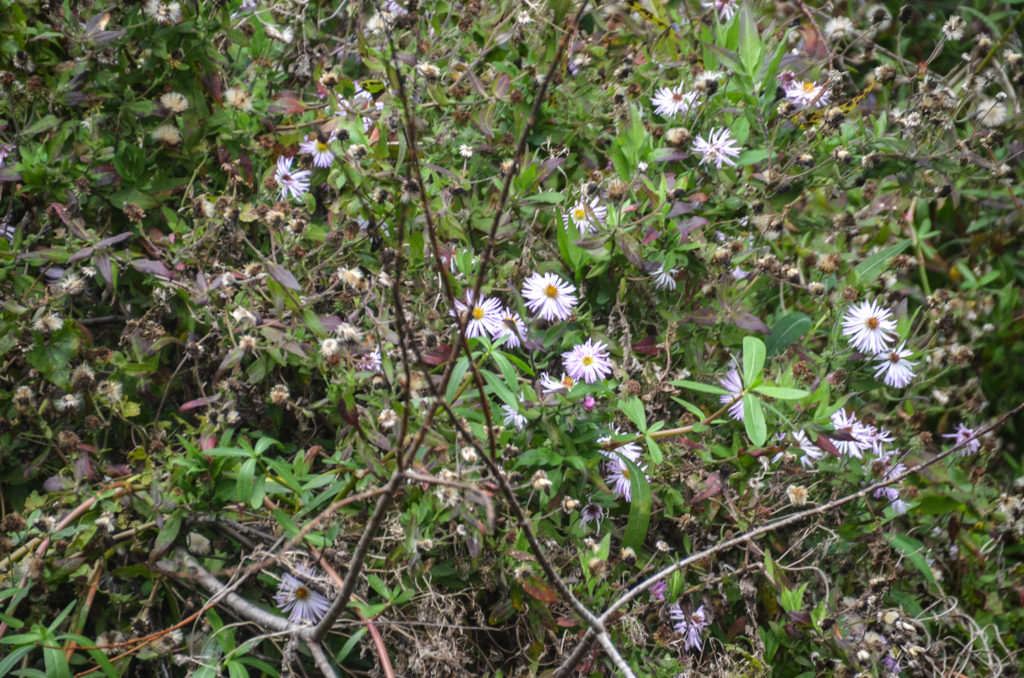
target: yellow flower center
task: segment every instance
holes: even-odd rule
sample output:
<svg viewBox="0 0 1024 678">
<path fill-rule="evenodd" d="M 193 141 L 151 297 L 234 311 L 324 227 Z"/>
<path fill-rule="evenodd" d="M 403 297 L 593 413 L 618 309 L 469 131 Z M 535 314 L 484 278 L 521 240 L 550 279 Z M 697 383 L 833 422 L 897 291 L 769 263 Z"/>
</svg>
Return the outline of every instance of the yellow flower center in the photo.
<svg viewBox="0 0 1024 678">
<path fill-rule="evenodd" d="M 623 465 L 621 469 L 621 474 L 625 479 L 629 480 L 630 478 L 630 473 L 629 468 Z"/>
<path fill-rule="evenodd" d="M 865 323 L 866 327 L 870 330 L 876 330 L 879 326 L 879 320 L 875 317 L 869 317 Z"/>
<path fill-rule="evenodd" d="M 802 88 L 804 92 L 809 94 L 814 92 L 815 88 L 815 83 L 807 81 L 802 84 Z"/>
<path fill-rule="evenodd" d="M 586 219 L 586 214 L 585 210 L 581 207 L 576 207 L 573 211 L 573 219 L 576 221 L 580 221 Z"/>
<path fill-rule="evenodd" d="M 306 600 L 310 595 L 309 589 L 304 586 L 300 586 L 295 589 L 294 596 L 297 600 Z"/>
<path fill-rule="evenodd" d="M 574 381 L 571 376 L 565 375 L 562 380 L 562 385 L 567 388 L 570 388 L 574 385 Z"/>
<path fill-rule="evenodd" d="M 317 151 L 321 152 L 325 152 L 329 149 L 327 144 L 323 142 L 317 141 L 316 146 Z"/>
<path fill-rule="evenodd" d="M 588 355 L 583 357 L 582 362 L 584 366 L 590 366 L 594 361 L 593 357 Z"/>
<path fill-rule="evenodd" d="M 558 296 L 558 289 L 553 285 L 549 285 L 545 288 L 544 292 L 546 296 L 553 299 Z"/>
<path fill-rule="evenodd" d="M 483 318 L 485 313 L 483 309 L 479 307 L 475 307 L 472 312 L 474 319 L 479 320 Z"/>
</svg>

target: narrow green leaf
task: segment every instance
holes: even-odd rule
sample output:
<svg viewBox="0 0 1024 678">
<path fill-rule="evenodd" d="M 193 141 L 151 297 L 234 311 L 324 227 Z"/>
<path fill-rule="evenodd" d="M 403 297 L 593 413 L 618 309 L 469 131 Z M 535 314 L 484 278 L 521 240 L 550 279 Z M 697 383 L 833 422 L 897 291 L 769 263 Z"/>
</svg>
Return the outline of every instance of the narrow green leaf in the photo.
<svg viewBox="0 0 1024 678">
<path fill-rule="evenodd" d="M 181 526 L 181 512 L 175 511 L 167 517 L 155 540 L 154 547 L 154 553 L 161 554 L 172 544 L 177 536 Z"/>
<path fill-rule="evenodd" d="M 932 586 L 936 585 L 936 581 L 934 575 L 923 554 L 927 551 L 923 543 L 912 537 L 898 533 L 893 533 L 886 536 L 891 546 L 903 553 Z"/>
<path fill-rule="evenodd" d="M 785 400 L 794 400 L 801 399 L 811 394 L 807 391 L 799 389 L 780 387 L 762 385 L 754 388 L 753 390 L 758 393 L 768 397 Z"/>
<path fill-rule="evenodd" d="M 912 242 L 908 239 L 902 241 L 879 252 L 860 263 L 854 270 L 855 277 L 858 282 L 864 285 L 872 282 L 885 270 L 888 265 L 890 260 L 904 251 Z"/>
<path fill-rule="evenodd" d="M 636 550 L 640 549 L 647 534 L 649 525 L 652 502 L 649 484 L 644 473 L 629 459 L 620 454 L 620 458 L 629 470 L 631 498 L 629 517 L 623 537 L 623 544 Z"/>
<path fill-rule="evenodd" d="M 672 385 L 697 391 L 718 395 L 724 395 L 730 393 L 721 387 L 688 380 L 677 380 L 670 382 Z"/>
<path fill-rule="evenodd" d="M 459 358 L 450 378 L 446 394 L 446 400 L 451 403 L 469 367 L 467 359 L 464 356 Z"/>
<path fill-rule="evenodd" d="M 48 114 L 31 125 L 20 131 L 20 136 L 25 137 L 30 137 L 48 130 L 58 125 L 60 121 L 54 114 Z"/>
<path fill-rule="evenodd" d="M 767 427 L 762 407 L 760 402 L 752 393 L 746 393 L 743 398 L 744 423 L 747 434 L 753 444 L 758 447 L 763 446 L 767 439 Z"/>
<path fill-rule="evenodd" d="M 530 195 L 523 199 L 524 202 L 537 202 L 551 204 L 559 204 L 563 202 L 565 197 L 562 192 L 552 191 L 547 191 Z"/>
<path fill-rule="evenodd" d="M 762 58 L 762 50 L 761 41 L 752 11 L 748 3 L 742 3 L 739 14 L 739 54 L 741 62 L 745 66 L 747 74 L 754 78 L 760 69 Z"/>
<path fill-rule="evenodd" d="M 744 384 L 748 386 L 755 383 L 760 378 L 766 355 L 766 350 L 765 345 L 759 338 L 752 336 L 746 336 L 743 341 L 743 369 Z"/>
<path fill-rule="evenodd" d="M 812 325 L 812 319 L 807 315 L 800 312 L 793 312 L 779 319 L 772 328 L 768 338 L 766 348 L 768 356 L 776 355 L 803 336 Z"/>
</svg>

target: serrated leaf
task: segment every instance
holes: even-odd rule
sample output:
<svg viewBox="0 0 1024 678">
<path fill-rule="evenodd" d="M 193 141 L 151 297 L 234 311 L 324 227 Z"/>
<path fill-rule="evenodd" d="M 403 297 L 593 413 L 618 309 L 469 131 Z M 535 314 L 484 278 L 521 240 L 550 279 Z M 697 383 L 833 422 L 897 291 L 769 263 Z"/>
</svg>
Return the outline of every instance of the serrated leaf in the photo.
<svg viewBox="0 0 1024 678">
<path fill-rule="evenodd" d="M 759 447 L 765 444 L 767 437 L 767 427 L 762 407 L 758 399 L 752 393 L 748 393 L 743 396 L 744 423 L 746 432 L 751 441 L 754 445 Z"/>
<path fill-rule="evenodd" d="M 766 354 L 765 344 L 758 337 L 748 336 L 743 339 L 743 368 L 744 384 L 748 386 L 755 383 L 761 376 L 762 371 Z"/>
<path fill-rule="evenodd" d="M 771 356 L 780 353 L 803 336 L 812 325 L 812 319 L 807 315 L 800 312 L 793 312 L 779 319 L 771 329 L 771 333 L 766 342 L 767 355 Z"/>
<path fill-rule="evenodd" d="M 784 400 L 794 400 L 801 399 L 811 394 L 807 391 L 799 389 L 762 385 L 754 388 L 753 390 L 760 394 L 773 398 Z"/>
<path fill-rule="evenodd" d="M 908 239 L 902 241 L 879 252 L 860 263 L 855 267 L 854 272 L 857 281 L 862 284 L 867 284 L 874 281 L 887 267 L 891 259 L 904 251 L 912 242 Z"/>
</svg>

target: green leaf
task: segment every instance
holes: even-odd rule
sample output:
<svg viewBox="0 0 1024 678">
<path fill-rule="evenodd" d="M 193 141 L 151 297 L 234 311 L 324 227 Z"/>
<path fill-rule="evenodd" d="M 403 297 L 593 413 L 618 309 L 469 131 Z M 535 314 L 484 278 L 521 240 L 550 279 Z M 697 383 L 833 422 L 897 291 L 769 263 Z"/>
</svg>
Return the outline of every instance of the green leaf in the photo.
<svg viewBox="0 0 1024 678">
<path fill-rule="evenodd" d="M 767 439 L 767 427 L 762 407 L 760 402 L 752 393 L 748 393 L 743 396 L 743 401 L 744 423 L 747 434 L 753 444 L 758 447 L 763 446 Z"/>
<path fill-rule="evenodd" d="M 677 380 L 670 382 L 672 385 L 697 391 L 718 395 L 727 395 L 729 392 L 721 387 L 688 380 Z"/>
<path fill-rule="evenodd" d="M 902 241 L 879 252 L 860 263 L 854 270 L 855 279 L 860 283 L 865 285 L 874 281 L 887 267 L 891 259 L 904 251 L 912 242 L 908 239 Z"/>
<path fill-rule="evenodd" d="M 641 400 L 636 397 L 631 397 L 619 401 L 618 407 L 637 427 L 641 434 L 647 430 L 647 425 L 645 409 Z"/>
<path fill-rule="evenodd" d="M 464 356 L 458 359 L 449 381 L 446 396 L 446 400 L 450 403 L 453 399 L 469 367 L 467 358 Z"/>
<path fill-rule="evenodd" d="M 547 191 L 530 195 L 523 199 L 523 202 L 537 202 L 551 204 L 560 204 L 564 201 L 565 197 L 564 193 L 556 191 Z"/>
<path fill-rule="evenodd" d="M 813 323 L 809 316 L 800 312 L 793 312 L 779 319 L 772 328 L 767 341 L 767 355 L 771 356 L 782 352 L 790 345 L 794 343 L 810 329 Z"/>
<path fill-rule="evenodd" d="M 634 462 L 622 455 L 618 456 L 629 470 L 631 498 L 629 517 L 623 537 L 623 545 L 639 551 L 646 537 L 649 525 L 652 502 L 650 487 L 645 475 Z"/>
<path fill-rule="evenodd" d="M 738 167 L 748 166 L 762 161 L 768 158 L 770 154 L 766 149 L 750 149 L 742 151 L 736 162 Z"/>
<path fill-rule="evenodd" d="M 743 368 L 744 384 L 748 387 L 760 378 L 766 355 L 766 350 L 765 345 L 759 338 L 752 336 L 746 336 L 743 341 Z"/>
<path fill-rule="evenodd" d="M 762 385 L 754 388 L 753 390 L 758 393 L 768 397 L 785 400 L 797 400 L 809 396 L 810 392 L 799 389 Z"/>
<path fill-rule="evenodd" d="M 763 57 L 763 48 L 752 11 L 748 3 L 742 3 L 739 14 L 739 52 L 740 60 L 745 67 L 747 73 L 752 77 L 756 76 L 760 68 Z"/>
<path fill-rule="evenodd" d="M 176 538 L 179 532 L 181 525 L 181 515 L 180 511 L 175 511 L 167 517 L 155 540 L 153 550 L 154 554 L 161 554 L 169 548 Z"/>
<path fill-rule="evenodd" d="M 51 129 L 59 124 L 60 120 L 53 114 L 48 114 L 28 127 L 21 130 L 20 136 L 25 137 L 31 137 Z"/>
<path fill-rule="evenodd" d="M 913 564 L 931 585 L 936 586 L 936 581 L 934 575 L 923 554 L 927 551 L 923 543 L 912 537 L 898 533 L 887 534 L 886 537 L 892 547 L 898 550 L 906 556 L 909 561 Z"/>
</svg>

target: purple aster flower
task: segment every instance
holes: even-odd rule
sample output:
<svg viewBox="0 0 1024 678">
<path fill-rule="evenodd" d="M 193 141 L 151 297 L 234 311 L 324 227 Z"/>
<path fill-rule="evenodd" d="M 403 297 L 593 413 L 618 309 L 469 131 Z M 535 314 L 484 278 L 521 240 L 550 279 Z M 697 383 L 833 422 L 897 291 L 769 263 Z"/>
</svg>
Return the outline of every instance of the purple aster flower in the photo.
<svg viewBox="0 0 1024 678">
<path fill-rule="evenodd" d="M 981 442 L 976 436 L 976 429 L 966 427 L 961 421 L 953 434 L 943 434 L 942 437 L 950 438 L 954 438 L 954 445 L 963 445 L 960 451 L 961 456 L 965 456 L 979 451 L 981 447 Z"/>
<path fill-rule="evenodd" d="M 326 596 L 312 589 L 298 577 L 286 572 L 282 578 L 274 598 L 275 603 L 284 612 L 288 612 L 290 621 L 298 623 L 304 620 L 315 624 L 321 620 L 329 607 L 330 603 Z M 300 576 L 304 578 L 311 578 L 316 576 L 313 568 L 306 566 L 300 566 L 296 568 Z"/>
<path fill-rule="evenodd" d="M 285 198 L 290 194 L 294 199 L 299 199 L 310 189 L 310 182 L 309 178 L 312 173 L 308 170 L 292 170 L 292 165 L 294 158 L 288 158 L 280 156 L 277 162 L 277 168 L 275 174 L 275 179 L 281 189 L 281 199 Z"/>
<path fill-rule="evenodd" d="M 554 273 L 546 273 L 542 274 L 535 272 L 523 283 L 522 292 L 528 309 L 543 320 L 554 321 L 559 321 L 567 319 L 578 302 L 575 293 L 576 289 L 574 285 L 563 280 Z"/>
<path fill-rule="evenodd" d="M 703 605 L 687 616 L 677 602 L 670 610 L 670 617 L 677 622 L 674 626 L 675 630 L 684 636 L 684 650 L 694 649 L 700 652 L 702 644 L 701 633 L 710 624 Z"/>
<path fill-rule="evenodd" d="M 879 305 L 876 301 L 860 303 L 846 312 L 842 321 L 843 333 L 856 350 L 874 355 L 887 351 L 891 342 L 895 340 L 896 323 L 891 312 Z"/>
<path fill-rule="evenodd" d="M 719 396 L 720 402 L 724 404 L 730 403 L 735 398 L 742 395 L 743 390 L 743 386 L 741 378 L 737 368 L 733 366 L 724 378 L 719 378 L 720 385 L 730 393 Z M 735 420 L 740 421 L 744 421 L 743 401 L 741 397 L 729 407 L 728 411 L 730 416 Z"/>
<path fill-rule="evenodd" d="M 576 381 L 584 381 L 589 384 L 605 378 L 611 374 L 613 365 L 604 342 L 588 339 L 585 343 L 576 345 L 569 351 L 562 354 L 564 369 Z"/>
<path fill-rule="evenodd" d="M 714 164 L 716 169 L 720 169 L 723 163 L 732 166 L 737 166 L 733 158 L 737 157 L 742 149 L 735 142 L 727 128 L 717 129 L 713 128 L 709 133 L 707 139 L 702 136 L 698 135 L 692 146 L 692 152 L 701 155 L 700 165 L 706 164 Z"/>
<path fill-rule="evenodd" d="M 587 523 L 593 521 L 595 524 L 595 530 L 600 530 L 600 524 L 605 514 L 605 509 L 599 505 L 592 503 L 588 503 L 581 511 L 581 529 L 584 529 Z"/>
</svg>

